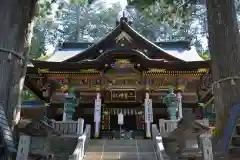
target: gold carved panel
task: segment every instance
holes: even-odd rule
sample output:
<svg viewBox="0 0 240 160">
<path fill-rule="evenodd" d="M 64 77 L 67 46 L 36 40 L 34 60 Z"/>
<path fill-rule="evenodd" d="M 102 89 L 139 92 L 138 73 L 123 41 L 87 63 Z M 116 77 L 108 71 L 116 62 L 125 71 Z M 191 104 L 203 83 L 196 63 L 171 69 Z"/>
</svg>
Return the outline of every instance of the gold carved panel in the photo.
<svg viewBox="0 0 240 160">
<path fill-rule="evenodd" d="M 155 76 L 151 77 L 147 77 L 146 84 L 146 85 L 151 86 L 149 87 L 153 89 L 168 88 L 170 86 L 172 86 L 174 88 L 176 85 L 177 77 L 175 76 Z"/>
</svg>

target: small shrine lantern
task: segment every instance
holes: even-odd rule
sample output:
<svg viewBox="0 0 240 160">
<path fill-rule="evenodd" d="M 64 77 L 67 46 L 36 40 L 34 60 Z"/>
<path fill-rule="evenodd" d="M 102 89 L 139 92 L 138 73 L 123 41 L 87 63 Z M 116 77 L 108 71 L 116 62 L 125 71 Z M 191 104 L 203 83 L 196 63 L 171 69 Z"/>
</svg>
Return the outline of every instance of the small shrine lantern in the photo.
<svg viewBox="0 0 240 160">
<path fill-rule="evenodd" d="M 174 92 L 172 88 L 169 88 L 169 92 L 165 98 L 164 96 L 163 102 L 167 107 L 168 112 L 170 116 L 171 121 L 172 120 L 176 120 L 177 119 L 177 115 L 179 103 L 179 99 L 178 99 L 176 94 Z"/>
</svg>

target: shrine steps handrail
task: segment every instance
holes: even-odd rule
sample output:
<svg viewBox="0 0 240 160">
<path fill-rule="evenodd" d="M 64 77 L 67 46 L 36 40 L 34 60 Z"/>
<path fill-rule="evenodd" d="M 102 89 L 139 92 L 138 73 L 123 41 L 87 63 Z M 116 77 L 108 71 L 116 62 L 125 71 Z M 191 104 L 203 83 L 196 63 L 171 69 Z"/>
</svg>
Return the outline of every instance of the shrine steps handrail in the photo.
<svg viewBox="0 0 240 160">
<path fill-rule="evenodd" d="M 157 157 L 158 160 L 170 160 L 169 156 L 168 155 L 165 150 L 163 143 L 163 141 L 156 124 L 152 124 L 152 136 L 153 142 L 155 149 Z"/>
<path fill-rule="evenodd" d="M 88 147 L 90 142 L 91 132 L 91 125 L 86 125 L 86 126 L 85 130 L 83 134 L 79 136 L 77 145 L 72 155 L 69 156 L 69 160 L 83 160 L 84 158 L 85 153 Z"/>
</svg>

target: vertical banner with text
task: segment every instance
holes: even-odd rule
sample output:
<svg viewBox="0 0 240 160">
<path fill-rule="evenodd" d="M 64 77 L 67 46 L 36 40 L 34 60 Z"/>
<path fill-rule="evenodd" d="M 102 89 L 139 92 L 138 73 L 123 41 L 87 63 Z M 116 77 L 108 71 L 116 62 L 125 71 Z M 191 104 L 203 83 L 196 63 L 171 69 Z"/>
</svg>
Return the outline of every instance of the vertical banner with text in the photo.
<svg viewBox="0 0 240 160">
<path fill-rule="evenodd" d="M 100 99 L 95 99 L 95 103 L 94 114 L 94 122 L 99 123 L 101 119 L 101 99 L 99 98 Z"/>
<path fill-rule="evenodd" d="M 145 99 L 145 123 L 152 123 L 153 121 L 153 114 L 152 103 L 152 99 Z"/>
</svg>

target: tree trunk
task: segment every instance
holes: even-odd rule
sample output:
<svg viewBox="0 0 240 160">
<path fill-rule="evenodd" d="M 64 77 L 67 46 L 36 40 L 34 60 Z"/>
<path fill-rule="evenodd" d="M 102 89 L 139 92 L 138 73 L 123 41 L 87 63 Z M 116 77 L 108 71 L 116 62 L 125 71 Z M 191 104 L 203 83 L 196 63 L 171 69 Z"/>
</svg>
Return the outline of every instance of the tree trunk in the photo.
<svg viewBox="0 0 240 160">
<path fill-rule="evenodd" d="M 209 41 L 209 47 L 211 55 L 212 63 L 212 71 L 213 81 L 217 81 L 224 78 L 229 77 L 236 76 L 240 74 L 240 64 L 239 32 L 237 22 L 234 0 L 208 0 L 206 4 L 207 4 L 207 10 Z M 231 110 L 232 105 L 237 102 L 239 102 L 239 98 L 240 80 L 235 80 L 236 85 L 231 85 L 231 80 L 227 80 L 220 83 L 219 89 L 216 84 L 213 88 L 216 110 L 216 128 L 219 129 L 220 135 L 222 134 Z"/>
<path fill-rule="evenodd" d="M 31 38 L 32 20 L 34 16 L 36 7 L 37 0 L 1 0 L 0 5 L 0 19 L 1 23 L 0 28 L 0 86 L 0 102 L 3 106 L 10 126 L 14 130 L 14 126 L 17 122 L 16 116 L 17 116 L 20 110 L 21 103 L 20 98 L 21 98 L 20 94 L 24 84 L 24 80 L 26 68 L 26 64 L 29 47 Z"/>
</svg>

